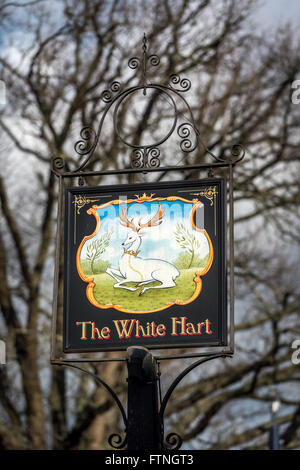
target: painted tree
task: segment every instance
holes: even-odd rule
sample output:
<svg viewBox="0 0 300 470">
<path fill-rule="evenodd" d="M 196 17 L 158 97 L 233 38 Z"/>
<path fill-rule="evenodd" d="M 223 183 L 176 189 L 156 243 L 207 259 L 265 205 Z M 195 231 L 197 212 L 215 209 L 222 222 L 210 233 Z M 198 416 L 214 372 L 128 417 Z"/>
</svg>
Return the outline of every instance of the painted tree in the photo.
<svg viewBox="0 0 300 470">
<path fill-rule="evenodd" d="M 197 239 L 195 235 L 190 232 L 184 225 L 183 223 L 176 223 L 176 231 L 174 232 L 176 241 L 181 248 L 187 250 L 187 255 L 191 257 L 187 263 L 187 268 L 191 268 L 195 259 L 195 254 L 201 247 L 201 242 Z M 185 255 L 186 257 L 186 252 Z"/>
<path fill-rule="evenodd" d="M 92 274 L 95 274 L 95 261 L 99 259 L 109 245 L 112 234 L 112 232 L 107 232 L 103 234 L 98 238 L 90 242 L 89 243 L 86 250 L 86 258 L 91 264 L 91 268 Z"/>
<path fill-rule="evenodd" d="M 269 388 L 276 388 L 281 395 L 280 434 L 283 448 L 299 448 L 299 369 L 290 361 L 292 340 L 299 335 L 299 205 L 299 108 L 290 101 L 291 85 L 300 71 L 300 59 L 295 34 L 287 27 L 265 34 L 253 20 L 257 2 L 246 0 L 183 0 L 169 1 L 69 0 L 28 2 L 21 12 L 14 2 L 1 2 L 2 42 L 0 64 L 0 78 L 6 83 L 8 102 L 1 110 L 1 179 L 0 274 L 1 338 L 7 342 L 8 364 L 0 369 L 0 447 L 7 449 L 27 448 L 88 449 L 105 448 L 107 436 L 120 428 L 120 417 L 110 398 L 86 376 L 49 365 L 49 337 L 51 309 L 57 185 L 49 166 L 52 155 L 63 155 L 69 169 L 79 164 L 72 148 L 83 126 L 96 127 L 105 104 L 100 100 L 102 91 L 115 79 L 127 87 L 139 83 L 136 75 L 127 68 L 128 59 L 140 50 L 143 33 L 147 31 L 150 52 L 161 56 L 161 68 L 149 68 L 148 81 L 167 83 L 171 74 L 189 77 L 193 84 L 190 102 L 202 140 L 216 155 L 222 155 L 237 141 L 246 146 L 247 156 L 235 170 L 235 197 L 237 316 L 236 353 L 234 359 L 216 362 L 212 367 L 197 371 L 175 391 L 166 411 L 166 429 L 173 427 L 191 448 L 266 448 L 269 423 Z M 160 136 L 170 123 L 170 103 L 154 92 L 124 101 L 118 121 L 123 136 L 138 145 Z M 89 168 L 122 168 L 129 165 L 129 154 L 107 125 Z M 89 366 L 109 383 L 124 401 L 126 388 L 124 363 L 112 362 Z M 207 162 L 209 157 L 201 145 L 193 153 L 181 155 L 175 141 L 164 150 L 163 164 Z M 153 175 L 134 177 L 86 179 L 88 184 L 113 184 L 119 182 L 152 181 Z M 183 363 L 162 362 L 163 390 Z M 179 171 L 172 176 L 176 179 L 199 178 L 199 171 Z M 178 104 L 179 118 L 186 111 Z M 62 308 L 60 304 L 59 326 L 62 322 Z M 162 172 L 156 179 L 168 179 Z"/>
</svg>

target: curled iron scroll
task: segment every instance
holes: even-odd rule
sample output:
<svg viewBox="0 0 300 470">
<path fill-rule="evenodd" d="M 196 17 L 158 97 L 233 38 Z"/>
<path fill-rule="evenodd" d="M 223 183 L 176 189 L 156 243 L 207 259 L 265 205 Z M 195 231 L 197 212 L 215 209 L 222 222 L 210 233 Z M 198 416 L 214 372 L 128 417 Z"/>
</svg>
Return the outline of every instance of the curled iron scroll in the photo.
<svg viewBox="0 0 300 470">
<path fill-rule="evenodd" d="M 141 61 L 139 57 L 133 57 L 129 59 L 128 63 L 128 67 L 134 70 L 140 68 L 142 64 L 141 65 Z M 158 66 L 160 62 L 160 60 L 158 56 L 156 55 L 151 55 L 147 57 L 147 61 L 149 62 L 151 66 Z"/>
<path fill-rule="evenodd" d="M 113 81 L 109 88 L 104 90 L 101 94 L 101 98 L 103 102 L 108 103 L 110 103 L 111 102 L 113 98 L 113 94 L 119 92 L 121 85 L 118 81 Z"/>
<path fill-rule="evenodd" d="M 191 82 L 189 79 L 185 78 L 181 79 L 181 77 L 177 74 L 173 74 L 169 77 L 170 79 L 169 86 L 175 90 L 180 92 L 184 92 L 188 91 L 191 87 Z M 175 88 L 174 85 L 178 85 L 181 87 L 179 88 Z"/>
<path fill-rule="evenodd" d="M 160 161 L 159 159 L 160 155 L 160 151 L 158 148 L 154 147 L 149 149 L 147 157 L 147 163 L 150 168 L 156 168 L 160 166 Z"/>
<path fill-rule="evenodd" d="M 136 69 L 140 67 L 140 59 L 137 57 L 133 57 L 129 59 L 128 64 L 129 68 L 134 69 Z"/>
<path fill-rule="evenodd" d="M 158 66 L 160 62 L 160 58 L 156 55 L 152 55 L 148 57 L 148 60 L 152 66 Z"/>
<path fill-rule="evenodd" d="M 144 166 L 144 153 L 143 149 L 134 149 L 131 154 L 131 167 L 134 168 L 140 168 Z"/>
<path fill-rule="evenodd" d="M 163 443 L 163 448 L 166 450 L 176 450 L 180 449 L 181 445 L 182 445 L 183 441 L 182 437 L 178 434 L 174 432 L 172 432 L 167 435 L 165 439 L 165 443 Z"/>
<path fill-rule="evenodd" d="M 134 149 L 131 154 L 131 167 L 134 168 L 147 168 L 145 167 L 154 168 L 158 168 L 160 165 L 160 150 L 156 147 L 152 147 L 148 149 L 147 148 L 139 149 Z"/>
<path fill-rule="evenodd" d="M 51 167 L 54 172 L 57 171 L 62 171 L 65 167 L 65 159 L 61 156 L 53 156 L 51 160 Z"/>
<path fill-rule="evenodd" d="M 234 144 L 231 148 L 231 155 L 233 158 L 232 162 L 237 163 L 243 159 L 245 155 L 245 148 L 240 144 Z"/>
<path fill-rule="evenodd" d="M 216 156 L 205 144 L 201 138 L 201 136 L 199 130 L 194 126 L 192 126 L 194 130 L 197 137 L 198 142 L 200 142 L 202 146 L 209 155 L 216 161 L 222 163 L 235 164 L 239 162 L 244 158 L 245 154 L 245 150 L 243 146 L 241 144 L 237 143 L 233 145 L 230 149 L 230 156 L 227 157 L 224 153 L 220 156 Z"/>
<path fill-rule="evenodd" d="M 180 144 L 180 147 L 182 151 L 188 153 L 193 151 L 197 148 L 198 144 L 198 138 L 197 134 L 193 125 L 189 123 L 183 123 L 177 128 L 177 132 L 179 136 L 182 140 Z M 191 130 L 194 132 L 195 136 L 195 141 L 194 146 L 190 138 L 191 134 Z"/>
<path fill-rule="evenodd" d="M 81 140 L 77 141 L 74 146 L 75 151 L 81 156 L 87 155 L 89 153 L 95 148 L 97 142 L 96 133 L 93 128 L 87 126 L 83 128 L 82 129 L 80 133 Z"/>
<path fill-rule="evenodd" d="M 115 449 L 121 449 L 125 447 L 127 443 L 127 436 L 124 438 L 121 437 L 120 434 L 114 433 L 108 437 L 108 442 L 111 447 Z"/>
</svg>

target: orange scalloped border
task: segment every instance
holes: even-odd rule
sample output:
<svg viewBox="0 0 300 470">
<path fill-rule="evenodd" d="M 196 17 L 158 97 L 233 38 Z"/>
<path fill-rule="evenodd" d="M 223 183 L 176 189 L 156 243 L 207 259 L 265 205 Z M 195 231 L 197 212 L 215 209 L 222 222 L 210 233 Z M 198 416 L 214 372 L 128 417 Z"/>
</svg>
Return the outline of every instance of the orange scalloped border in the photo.
<svg viewBox="0 0 300 470">
<path fill-rule="evenodd" d="M 93 291 L 95 286 L 94 277 L 86 276 L 82 271 L 80 264 L 80 257 L 82 248 L 85 242 L 95 236 L 99 230 L 101 224 L 100 217 L 97 210 L 101 209 L 113 204 L 116 205 L 124 204 L 125 200 L 114 200 L 99 206 L 94 205 L 86 211 L 89 215 L 93 215 L 96 219 L 96 228 L 92 234 L 84 237 L 78 248 L 76 256 L 76 263 L 78 274 L 83 281 L 88 283 L 86 290 L 87 297 L 91 304 L 98 308 L 105 309 L 113 308 L 124 313 L 141 314 L 152 313 L 164 310 L 174 305 L 186 305 L 194 301 L 199 295 L 202 289 L 202 281 L 201 276 L 204 276 L 209 270 L 212 264 L 214 255 L 212 242 L 206 230 L 197 228 L 194 223 L 193 217 L 196 210 L 204 204 L 197 199 L 188 200 L 181 197 L 171 196 L 164 198 L 155 198 L 149 197 L 144 194 L 144 195 L 135 199 L 126 200 L 127 205 L 133 202 L 142 203 L 142 202 L 163 201 L 163 200 L 172 201 L 179 200 L 183 202 L 193 203 L 190 214 L 190 222 L 194 229 L 200 232 L 203 232 L 208 241 L 210 250 L 210 256 L 207 264 L 202 271 L 196 271 L 194 281 L 196 285 L 193 295 L 186 301 L 177 300 L 173 302 L 169 302 L 161 308 L 147 311 L 134 311 L 123 308 L 121 305 L 110 304 L 102 305 L 95 299 Z"/>
</svg>

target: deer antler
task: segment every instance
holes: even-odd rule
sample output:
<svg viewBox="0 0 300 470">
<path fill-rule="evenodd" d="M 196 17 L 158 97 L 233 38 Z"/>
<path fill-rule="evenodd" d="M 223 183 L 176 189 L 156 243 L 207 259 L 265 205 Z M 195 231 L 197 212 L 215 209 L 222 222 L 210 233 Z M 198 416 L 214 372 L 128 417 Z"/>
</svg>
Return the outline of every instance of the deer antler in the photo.
<svg viewBox="0 0 300 470">
<path fill-rule="evenodd" d="M 120 222 L 123 226 L 132 228 L 135 232 L 138 232 L 139 229 L 136 227 L 133 221 L 135 219 L 128 220 L 127 215 L 127 213 L 128 207 L 125 208 L 127 209 L 123 208 L 121 213 L 119 216 L 121 220 Z"/>
<path fill-rule="evenodd" d="M 143 224 L 139 221 L 138 227 L 137 230 L 138 231 L 142 228 L 146 227 L 157 226 L 161 224 L 162 222 L 162 220 L 161 220 L 164 214 L 165 209 L 163 208 L 162 207 L 160 203 L 158 203 L 159 207 L 157 212 L 148 222 Z"/>
</svg>

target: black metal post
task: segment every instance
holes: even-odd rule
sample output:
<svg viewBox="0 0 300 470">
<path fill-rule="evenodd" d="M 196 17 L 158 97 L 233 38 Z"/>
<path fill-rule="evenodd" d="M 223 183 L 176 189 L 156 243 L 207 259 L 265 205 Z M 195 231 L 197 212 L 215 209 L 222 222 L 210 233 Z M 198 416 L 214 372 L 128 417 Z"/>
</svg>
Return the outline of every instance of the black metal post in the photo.
<svg viewBox="0 0 300 470">
<path fill-rule="evenodd" d="M 280 398 L 278 393 L 276 390 L 272 390 L 269 392 L 269 396 L 272 400 L 270 407 L 271 417 L 271 425 L 269 437 L 269 449 L 272 450 L 280 450 L 280 438 L 279 429 L 277 421 L 277 413 L 280 407 L 281 401 L 280 403 Z"/>
<path fill-rule="evenodd" d="M 272 422 L 272 427 L 270 428 L 269 443 L 269 449 L 272 450 L 280 450 L 279 437 L 279 431 L 277 423 L 275 417 L 274 420 Z"/>
<path fill-rule="evenodd" d="M 128 403 L 127 426 L 127 450 L 159 450 L 161 447 L 161 429 L 158 411 L 158 377 L 157 364 L 155 359 L 147 349 L 143 347 L 129 347 L 127 364 L 128 370 Z"/>
</svg>

